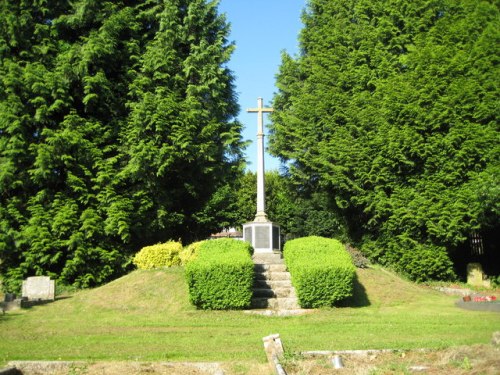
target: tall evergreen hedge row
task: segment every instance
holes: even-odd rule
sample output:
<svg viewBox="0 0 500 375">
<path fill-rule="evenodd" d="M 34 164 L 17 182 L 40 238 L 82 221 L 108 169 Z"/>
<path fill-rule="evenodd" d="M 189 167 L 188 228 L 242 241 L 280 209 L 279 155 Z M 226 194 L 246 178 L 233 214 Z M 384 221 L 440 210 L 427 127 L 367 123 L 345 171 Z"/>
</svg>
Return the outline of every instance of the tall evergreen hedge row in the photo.
<svg viewBox="0 0 500 375">
<path fill-rule="evenodd" d="M 251 302 L 254 273 L 254 266 L 251 258 L 252 250 L 251 246 L 246 242 L 230 239 L 221 239 L 202 242 L 197 253 L 197 257 L 186 264 L 185 270 L 189 291 L 190 302 L 199 308 L 204 309 L 222 310 L 227 309 L 241 309 L 249 307 Z"/>
<path fill-rule="evenodd" d="M 284 248 L 284 258 L 292 278 L 292 282 L 296 290 L 301 308 L 314 308 L 331 306 L 336 302 L 351 296 L 353 292 L 353 284 L 355 276 L 355 267 L 349 254 L 341 243 L 337 240 L 311 236 L 288 241 Z"/>
</svg>

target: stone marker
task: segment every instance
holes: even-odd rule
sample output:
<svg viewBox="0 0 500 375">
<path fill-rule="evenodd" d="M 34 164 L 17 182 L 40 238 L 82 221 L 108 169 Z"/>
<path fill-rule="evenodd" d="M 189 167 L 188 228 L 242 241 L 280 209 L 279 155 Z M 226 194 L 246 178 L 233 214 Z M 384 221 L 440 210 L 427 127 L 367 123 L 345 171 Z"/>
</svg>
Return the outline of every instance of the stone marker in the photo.
<svg viewBox="0 0 500 375">
<path fill-rule="evenodd" d="M 469 263 L 467 266 L 467 284 L 474 286 L 481 287 L 490 287 L 490 283 L 489 280 L 485 280 L 485 275 L 483 271 L 482 267 L 480 263 Z"/>
<path fill-rule="evenodd" d="M 342 359 L 340 355 L 334 355 L 332 359 L 332 363 L 334 368 L 336 369 L 340 369 L 345 367 L 344 366 Z"/>
<path fill-rule="evenodd" d="M 264 348 L 269 364 L 276 375 L 286 375 L 286 372 L 280 362 L 284 355 L 284 351 L 282 343 L 279 334 L 273 334 L 263 338 Z"/>
<path fill-rule="evenodd" d="M 46 276 L 36 276 L 34 277 L 29 277 L 23 281 L 22 290 L 22 297 L 28 299 L 28 301 L 47 300 L 55 300 L 55 281 L 50 279 L 50 277 Z"/>
</svg>

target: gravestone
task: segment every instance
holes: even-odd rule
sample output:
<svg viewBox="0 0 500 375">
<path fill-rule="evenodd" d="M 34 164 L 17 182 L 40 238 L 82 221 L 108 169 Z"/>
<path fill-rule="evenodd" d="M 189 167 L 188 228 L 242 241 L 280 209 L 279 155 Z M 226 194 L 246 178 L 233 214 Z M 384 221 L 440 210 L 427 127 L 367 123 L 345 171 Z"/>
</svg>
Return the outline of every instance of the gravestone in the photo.
<svg viewBox="0 0 500 375">
<path fill-rule="evenodd" d="M 487 288 L 491 287 L 490 281 L 486 279 L 486 276 L 484 272 L 480 263 L 469 263 L 467 266 L 467 284 L 474 286 L 481 287 L 487 287 Z"/>
<path fill-rule="evenodd" d="M 50 277 L 46 276 L 37 276 L 33 277 L 29 277 L 23 281 L 22 290 L 22 297 L 28 299 L 28 301 L 35 301 L 40 300 L 44 301 L 49 300 L 55 300 L 55 281 L 50 279 Z"/>
</svg>

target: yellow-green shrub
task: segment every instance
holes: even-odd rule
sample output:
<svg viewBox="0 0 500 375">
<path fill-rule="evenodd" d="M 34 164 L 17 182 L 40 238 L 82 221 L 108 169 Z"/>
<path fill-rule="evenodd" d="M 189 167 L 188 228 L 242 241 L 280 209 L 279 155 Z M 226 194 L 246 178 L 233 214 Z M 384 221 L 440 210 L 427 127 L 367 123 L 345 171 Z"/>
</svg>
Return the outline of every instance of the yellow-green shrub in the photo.
<svg viewBox="0 0 500 375">
<path fill-rule="evenodd" d="M 195 259 L 196 257 L 201 244 L 206 241 L 199 241 L 191 244 L 183 248 L 179 254 L 180 261 L 181 265 L 185 265 L 189 262 Z"/>
<path fill-rule="evenodd" d="M 182 244 L 178 242 L 168 241 L 169 242 L 157 244 L 152 246 L 143 247 L 133 258 L 133 263 L 140 269 L 149 269 L 165 267 L 170 267 L 176 265 L 180 265 L 180 259 L 179 254 L 182 249 Z"/>
</svg>

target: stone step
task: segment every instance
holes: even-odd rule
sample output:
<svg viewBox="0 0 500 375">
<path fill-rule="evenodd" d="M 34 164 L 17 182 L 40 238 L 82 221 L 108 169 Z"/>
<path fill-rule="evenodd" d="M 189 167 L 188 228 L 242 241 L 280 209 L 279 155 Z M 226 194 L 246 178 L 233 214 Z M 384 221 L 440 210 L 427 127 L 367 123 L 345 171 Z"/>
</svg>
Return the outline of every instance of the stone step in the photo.
<svg viewBox="0 0 500 375">
<path fill-rule="evenodd" d="M 272 298 L 276 297 L 275 293 L 273 289 L 258 288 L 254 288 L 253 291 L 253 297 L 256 298 Z"/>
<path fill-rule="evenodd" d="M 292 287 L 292 284 L 290 279 L 286 280 L 273 280 L 261 279 L 258 279 L 254 280 L 254 287 L 257 288 L 269 288 L 273 289 L 278 288 L 288 288 Z"/>
<path fill-rule="evenodd" d="M 276 309 L 285 310 L 292 310 L 301 309 L 297 298 L 291 297 L 281 298 L 275 298 L 254 297 L 252 300 L 252 308 L 264 308 L 278 310 Z"/>
<path fill-rule="evenodd" d="M 286 272 L 287 268 L 285 264 L 255 264 L 254 267 L 255 272 L 267 272 L 265 271 L 274 272 Z"/>
<path fill-rule="evenodd" d="M 265 264 L 284 264 L 284 260 L 281 255 L 281 252 L 280 254 L 268 253 L 270 254 L 264 253 L 257 253 L 252 256 L 254 263 Z"/>
<path fill-rule="evenodd" d="M 256 272 L 255 275 L 255 280 L 270 280 L 274 281 L 279 280 L 290 280 L 291 278 L 289 272 L 274 272 L 266 271 L 264 272 Z"/>
<path fill-rule="evenodd" d="M 253 296 L 256 297 L 265 297 L 269 298 L 278 297 L 296 297 L 295 289 L 293 288 L 287 287 L 289 288 L 277 288 L 273 289 L 269 288 L 254 288 L 253 291 Z"/>
</svg>

